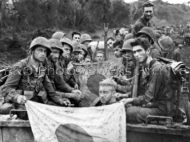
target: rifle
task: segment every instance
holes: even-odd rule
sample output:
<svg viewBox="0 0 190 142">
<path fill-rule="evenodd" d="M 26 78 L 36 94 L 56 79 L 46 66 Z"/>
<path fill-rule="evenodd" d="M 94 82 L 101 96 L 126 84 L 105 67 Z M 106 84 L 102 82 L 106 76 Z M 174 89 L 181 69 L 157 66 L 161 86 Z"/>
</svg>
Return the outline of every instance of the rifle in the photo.
<svg viewBox="0 0 190 142">
<path fill-rule="evenodd" d="M 132 94 L 132 98 L 137 97 L 137 92 L 138 94 L 137 90 L 138 92 L 138 87 L 139 73 L 139 63 L 140 62 L 136 61 L 136 66 L 134 72 L 135 78 L 134 76 L 133 87 Z"/>
</svg>

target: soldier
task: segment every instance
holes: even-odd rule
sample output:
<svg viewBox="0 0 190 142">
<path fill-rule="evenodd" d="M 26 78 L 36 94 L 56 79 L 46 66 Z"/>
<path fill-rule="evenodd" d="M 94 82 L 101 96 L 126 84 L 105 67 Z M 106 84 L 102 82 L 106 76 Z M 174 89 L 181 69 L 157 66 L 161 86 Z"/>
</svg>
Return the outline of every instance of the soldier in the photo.
<svg viewBox="0 0 190 142">
<path fill-rule="evenodd" d="M 84 63 L 86 56 L 87 58 L 88 53 L 85 45 L 81 44 L 80 44 L 74 49 L 73 54 L 73 62 L 78 63 Z"/>
<path fill-rule="evenodd" d="M 138 37 L 143 37 L 148 39 L 151 45 L 150 51 L 150 55 L 154 58 L 162 57 L 161 49 L 158 44 L 155 36 L 154 30 L 150 27 L 144 27 L 135 35 Z"/>
<path fill-rule="evenodd" d="M 71 57 L 73 50 L 73 44 L 71 40 L 67 38 L 63 38 L 59 41 L 62 43 L 63 48 L 63 52 L 62 57 L 63 55 L 62 63 L 67 71 L 68 72 L 64 74 L 64 77 L 66 81 L 70 86 L 76 88 L 74 89 L 78 89 L 78 84 L 77 84 L 75 79 L 73 75 L 71 73 L 70 75 L 70 70 L 72 70 L 68 68 L 73 68 L 71 62 Z"/>
<path fill-rule="evenodd" d="M 56 32 L 52 35 L 53 40 L 54 39 L 58 39 L 59 40 L 65 37 L 65 33 L 61 31 L 58 31 Z"/>
<path fill-rule="evenodd" d="M 66 68 L 71 59 L 71 55 L 73 50 L 73 44 L 71 40 L 65 37 L 61 39 L 60 42 L 62 43 L 63 49 L 63 54 L 62 55 L 64 59 L 65 64 Z"/>
<path fill-rule="evenodd" d="M 66 74 L 65 68 L 62 62 L 61 58 L 63 53 L 63 49 L 60 41 L 56 39 L 50 39 L 49 42 L 50 42 L 51 50 L 52 51 L 48 61 L 49 61 L 49 70 L 48 75 L 50 79 L 55 90 L 59 93 L 58 91 L 62 92 L 64 93 L 60 93 L 63 98 L 74 99 L 76 101 L 80 101 L 82 99 L 82 95 L 80 90 L 76 90 L 70 86 L 70 85 L 66 83 L 64 76 L 64 74 Z M 52 71 L 53 68 L 53 73 Z"/>
<path fill-rule="evenodd" d="M 104 55 L 104 51 L 99 49 L 99 50 L 96 51 L 95 57 L 95 61 L 98 62 L 103 62 L 105 60 Z"/>
<path fill-rule="evenodd" d="M 72 39 L 73 43 L 80 43 L 81 34 L 78 32 L 73 32 L 72 35 Z"/>
<path fill-rule="evenodd" d="M 93 53 L 91 48 L 89 44 L 92 42 L 92 39 L 90 35 L 88 34 L 82 34 L 81 37 L 81 45 L 82 43 L 85 47 L 85 51 L 86 49 L 88 54 L 91 58 L 92 61 L 92 59 Z"/>
<path fill-rule="evenodd" d="M 184 45 L 180 43 L 176 49 L 174 50 L 173 55 L 173 60 L 177 61 L 181 61 L 182 59 L 181 55 L 181 51 L 183 46 Z"/>
<path fill-rule="evenodd" d="M 150 20 L 152 19 L 154 11 L 153 8 L 154 10 L 154 5 L 150 2 L 146 2 L 143 6 L 143 16 L 138 19 L 134 25 L 132 31 L 133 35 L 136 36 L 136 35 L 142 28 L 146 26 L 147 27 L 151 27 L 151 25 Z"/>
<path fill-rule="evenodd" d="M 51 101 L 56 105 L 66 106 L 70 103 L 68 99 L 64 99 L 59 96 L 55 91 L 47 75 L 47 69 L 45 65 L 46 57 L 49 56 L 51 52 L 49 42 L 46 38 L 42 37 L 37 37 L 31 42 L 30 47 L 30 54 L 27 58 L 20 61 L 14 65 L 5 83 L 1 88 L 1 95 L 3 96 L 4 100 L 3 104 L 1 105 L 0 109 L 1 114 L 8 114 L 11 109 L 13 108 L 20 109 L 24 109 L 24 105 L 28 99 L 37 102 L 48 104 L 50 100 Z"/>
<path fill-rule="evenodd" d="M 142 123 L 146 121 L 146 117 L 149 115 L 159 115 L 163 116 L 171 114 L 171 113 L 174 109 L 174 103 L 173 105 L 174 94 L 175 90 L 171 87 L 170 72 L 169 68 L 165 65 L 152 58 L 149 54 L 150 52 L 150 45 L 147 39 L 143 38 L 139 38 L 130 44 L 133 48 L 133 53 L 136 59 L 137 60 L 138 60 L 142 67 L 142 72 L 145 77 L 144 84 L 144 86 L 140 86 L 139 86 L 138 93 L 137 97 L 124 99 L 121 101 L 127 104 L 132 104 L 133 106 L 127 108 L 126 113 L 127 111 L 127 121 L 129 122 Z M 143 90 L 139 90 L 143 87 L 146 88 Z M 143 84 L 141 83 L 138 84 L 141 85 Z M 142 81 L 141 79 L 140 82 Z"/>
<path fill-rule="evenodd" d="M 135 40 L 136 39 L 130 39 L 125 41 L 123 46 L 121 50 L 121 54 L 123 59 L 123 67 L 121 73 L 119 73 L 120 75 L 118 77 L 114 76 L 113 78 L 115 82 L 116 80 L 117 85 L 116 90 L 117 92 L 125 94 L 125 95 L 122 96 L 125 97 L 123 96 L 128 97 L 131 95 L 132 89 L 132 82 L 131 78 L 132 80 L 135 64 L 135 62 L 133 54 L 132 46 L 129 44 Z"/>
<path fill-rule="evenodd" d="M 116 97 L 116 92 L 115 87 L 116 89 L 116 83 L 111 79 L 106 79 L 104 80 L 99 83 L 99 97 L 96 99 L 94 101 L 91 105 L 92 106 L 99 106 L 112 104 L 117 102 Z"/>
<path fill-rule="evenodd" d="M 167 36 L 163 36 L 158 40 L 158 44 L 160 48 L 161 46 L 161 51 L 162 57 L 170 59 L 173 59 L 174 45 L 174 43 L 171 37 Z"/>
</svg>

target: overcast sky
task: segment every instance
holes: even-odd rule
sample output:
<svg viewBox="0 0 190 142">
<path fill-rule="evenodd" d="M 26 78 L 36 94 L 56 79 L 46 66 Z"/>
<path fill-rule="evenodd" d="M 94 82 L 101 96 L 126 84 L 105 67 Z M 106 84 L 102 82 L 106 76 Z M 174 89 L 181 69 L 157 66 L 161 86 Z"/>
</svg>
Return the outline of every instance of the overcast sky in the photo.
<svg viewBox="0 0 190 142">
<path fill-rule="evenodd" d="M 177 4 L 178 3 L 182 3 L 180 4 L 184 3 L 187 3 L 189 1 L 190 1 L 190 0 L 163 0 L 164 1 L 168 1 L 166 2 Z M 126 2 L 133 2 L 138 0 L 123 0 Z M 154 0 L 150 0 L 152 1 Z"/>
</svg>

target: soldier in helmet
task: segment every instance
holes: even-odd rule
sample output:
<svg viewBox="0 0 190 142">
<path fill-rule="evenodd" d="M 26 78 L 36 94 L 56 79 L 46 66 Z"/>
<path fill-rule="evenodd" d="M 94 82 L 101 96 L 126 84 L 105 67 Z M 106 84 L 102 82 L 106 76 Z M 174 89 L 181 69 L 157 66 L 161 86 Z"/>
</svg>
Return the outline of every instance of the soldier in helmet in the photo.
<svg viewBox="0 0 190 142">
<path fill-rule="evenodd" d="M 151 45 L 150 51 L 150 55 L 154 58 L 162 57 L 161 49 L 158 44 L 156 38 L 154 30 L 150 27 L 143 27 L 136 35 L 136 37 L 143 37 L 148 39 Z"/>
<path fill-rule="evenodd" d="M 119 74 L 119 76 L 114 76 L 113 78 L 117 84 L 116 91 L 120 93 L 121 93 L 125 94 L 121 96 L 125 97 L 129 97 L 131 95 L 132 83 L 131 77 L 132 79 L 133 75 L 133 74 L 135 66 L 135 60 L 133 54 L 132 46 L 129 44 L 135 40 L 136 39 L 130 39 L 125 41 L 121 50 L 121 55 L 123 59 L 122 58 L 123 62 L 123 66 Z"/>
<path fill-rule="evenodd" d="M 137 33 L 144 27 L 151 27 L 151 25 L 150 20 L 152 19 L 154 11 L 154 7 L 153 3 L 149 2 L 145 2 L 147 3 L 144 3 L 143 8 L 143 13 L 142 17 L 139 18 L 134 25 L 132 29 L 132 32 L 135 37 Z"/>
<path fill-rule="evenodd" d="M 60 94 L 65 98 L 72 99 L 74 99 L 76 101 L 80 101 L 80 100 L 82 97 L 81 92 L 80 90 L 76 90 L 68 84 L 65 80 L 64 76 L 66 73 L 64 65 L 62 63 L 62 58 L 63 50 L 62 45 L 60 41 L 56 39 L 51 39 L 49 40 L 51 48 L 52 51 L 48 61 L 49 65 L 49 70 L 48 75 L 53 85 L 58 94 L 59 92 L 57 91 L 63 92 L 65 92 Z"/>
<path fill-rule="evenodd" d="M 65 33 L 61 31 L 58 31 L 56 32 L 52 35 L 53 40 L 54 39 L 58 39 L 59 40 L 65 37 Z"/>
<path fill-rule="evenodd" d="M 93 53 L 91 48 L 89 44 L 92 42 L 92 39 L 90 35 L 88 34 L 82 34 L 81 37 L 81 42 L 80 43 L 84 45 L 86 49 L 88 54 L 91 58 L 92 60 L 92 57 Z"/>
<path fill-rule="evenodd" d="M 63 38 L 59 41 L 62 43 L 63 49 L 63 54 L 62 54 L 64 59 L 66 62 L 66 67 L 67 65 L 70 61 L 71 57 L 71 54 L 73 50 L 73 44 L 71 40 L 65 37 L 66 38 Z"/>
<path fill-rule="evenodd" d="M 64 77 L 66 81 L 70 86 L 76 88 L 74 89 L 78 89 L 78 85 L 75 80 L 74 76 L 71 73 L 71 69 L 72 71 L 73 66 L 71 62 L 72 62 L 72 58 L 71 56 L 73 53 L 73 43 L 70 39 L 66 38 L 62 38 L 60 41 L 62 44 L 63 48 L 63 52 L 62 57 L 63 55 L 62 61 L 62 65 L 63 63 L 67 71 L 64 75 Z"/>
<path fill-rule="evenodd" d="M 67 106 L 69 104 L 69 100 L 61 98 L 55 91 L 47 75 L 47 69 L 46 60 L 47 58 L 50 54 L 51 53 L 49 41 L 46 38 L 42 37 L 37 37 L 31 42 L 30 47 L 30 55 L 26 58 L 20 61 L 14 65 L 5 83 L 1 88 L 1 95 L 3 96 L 4 100 L 3 104 L 0 107 L 0 113 L 3 114 L 7 114 L 12 108 L 19 109 L 24 109 L 24 105 L 28 99 L 29 100 L 30 100 L 41 103 L 49 104 L 50 100 L 55 105 Z"/>
<path fill-rule="evenodd" d="M 158 43 L 159 47 L 160 45 L 162 57 L 170 59 L 173 59 L 174 45 L 174 43 L 171 37 L 167 36 L 161 36 L 163 37 L 159 38 Z"/>
</svg>

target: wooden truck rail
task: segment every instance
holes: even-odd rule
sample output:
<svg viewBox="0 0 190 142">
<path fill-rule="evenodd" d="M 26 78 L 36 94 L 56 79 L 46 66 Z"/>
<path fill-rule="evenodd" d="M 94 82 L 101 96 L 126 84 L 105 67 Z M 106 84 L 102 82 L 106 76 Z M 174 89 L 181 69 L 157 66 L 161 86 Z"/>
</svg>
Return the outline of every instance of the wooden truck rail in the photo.
<svg viewBox="0 0 190 142">
<path fill-rule="evenodd" d="M 143 124 L 127 124 L 127 142 L 190 142 L 190 126 L 185 125 L 175 124 L 170 127 L 157 125 Z M 0 142 L 34 142 L 34 138 L 31 129 L 29 121 L 19 120 L 12 120 L 8 121 L 0 121 Z"/>
</svg>

